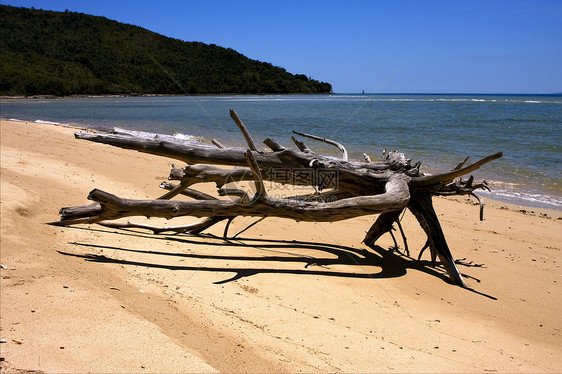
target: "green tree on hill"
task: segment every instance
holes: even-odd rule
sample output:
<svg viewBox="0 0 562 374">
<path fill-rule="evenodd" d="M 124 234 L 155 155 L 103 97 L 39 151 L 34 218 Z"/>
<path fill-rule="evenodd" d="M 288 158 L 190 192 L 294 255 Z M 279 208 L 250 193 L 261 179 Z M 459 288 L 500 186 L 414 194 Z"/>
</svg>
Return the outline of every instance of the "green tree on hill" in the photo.
<svg viewBox="0 0 562 374">
<path fill-rule="evenodd" d="M 45 94 L 61 96 L 76 94 L 167 94 L 262 93 L 329 93 L 332 89 L 331 84 L 311 79 L 302 74 L 293 75 L 282 68 L 268 63 L 250 59 L 232 49 L 198 42 L 187 42 L 163 36 L 137 26 L 120 23 L 106 18 L 71 12 L 56 12 L 6 6 L 0 6 L 0 95 L 30 95 Z"/>
</svg>

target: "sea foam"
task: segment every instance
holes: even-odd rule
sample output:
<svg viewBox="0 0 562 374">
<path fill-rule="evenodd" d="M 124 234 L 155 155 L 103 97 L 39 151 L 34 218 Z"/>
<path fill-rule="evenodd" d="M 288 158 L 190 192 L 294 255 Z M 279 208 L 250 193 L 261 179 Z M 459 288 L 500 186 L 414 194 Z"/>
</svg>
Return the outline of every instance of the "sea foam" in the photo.
<svg viewBox="0 0 562 374">
<path fill-rule="evenodd" d="M 33 123 L 44 124 L 60 125 L 64 125 L 62 123 L 54 121 L 50 121 L 38 119 L 32 122 L 35 122 Z"/>
<path fill-rule="evenodd" d="M 130 130 L 117 127 L 114 127 L 112 132 L 116 134 L 129 135 L 142 138 L 149 139 L 154 139 L 167 140 L 173 142 L 189 143 L 191 144 L 198 143 L 202 142 L 202 138 L 191 135 L 180 133 L 174 133 L 173 135 L 161 134 L 154 133 L 137 130 Z"/>
</svg>

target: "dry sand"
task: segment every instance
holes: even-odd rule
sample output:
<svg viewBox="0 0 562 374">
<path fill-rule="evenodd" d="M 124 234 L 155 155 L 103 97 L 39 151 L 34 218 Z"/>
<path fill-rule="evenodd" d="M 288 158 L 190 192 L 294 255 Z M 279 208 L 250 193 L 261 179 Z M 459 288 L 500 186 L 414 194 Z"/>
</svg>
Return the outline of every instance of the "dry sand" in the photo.
<svg viewBox="0 0 562 374">
<path fill-rule="evenodd" d="M 484 222 L 478 222 L 478 208 L 462 200 L 436 199 L 436 207 L 454 257 L 462 260 L 458 266 L 473 292 L 449 284 L 441 268 L 428 268 L 428 252 L 420 263 L 396 254 L 368 251 L 360 243 L 374 217 L 363 217 L 337 223 L 301 223 L 269 218 L 242 234 L 240 240 L 226 242 L 220 239 L 167 235 L 152 236 L 141 230 L 117 230 L 97 226 L 55 227 L 44 224 L 58 219 L 59 207 L 85 204 L 88 192 L 95 187 L 132 199 L 162 195 L 159 183 L 167 178 L 172 160 L 73 139 L 73 128 L 1 121 L 1 265 L 1 339 L 2 372 L 16 372 L 260 372 L 558 372 L 561 367 L 561 261 L 562 223 L 559 212 L 517 212 L 517 208 L 487 201 Z M 414 258 L 425 242 L 423 233 L 409 213 L 402 220 Z M 234 234 L 254 220 L 239 217 L 229 231 Z M 377 243 L 386 250 L 393 244 L 387 234 Z M 221 235 L 222 225 L 210 231 Z"/>
</svg>

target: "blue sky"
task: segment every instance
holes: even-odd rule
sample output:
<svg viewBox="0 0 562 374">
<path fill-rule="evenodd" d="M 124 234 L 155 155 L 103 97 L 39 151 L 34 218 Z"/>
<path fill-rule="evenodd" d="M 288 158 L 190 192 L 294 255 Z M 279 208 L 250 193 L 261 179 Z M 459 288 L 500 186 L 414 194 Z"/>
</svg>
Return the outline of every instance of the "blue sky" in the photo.
<svg viewBox="0 0 562 374">
<path fill-rule="evenodd" d="M 335 92 L 412 93 L 562 93 L 562 1 L 532 0 L 441 1 L 313 0 L 250 1 L 246 0 L 215 1 L 211 0 L 186 1 L 72 0 L 0 0 L 1 4 L 62 11 L 67 10 L 88 13 L 143 27 L 164 35 L 187 41 L 198 41 L 232 48 L 248 57 L 280 66 L 295 74 L 304 74 L 332 84 Z"/>
</svg>

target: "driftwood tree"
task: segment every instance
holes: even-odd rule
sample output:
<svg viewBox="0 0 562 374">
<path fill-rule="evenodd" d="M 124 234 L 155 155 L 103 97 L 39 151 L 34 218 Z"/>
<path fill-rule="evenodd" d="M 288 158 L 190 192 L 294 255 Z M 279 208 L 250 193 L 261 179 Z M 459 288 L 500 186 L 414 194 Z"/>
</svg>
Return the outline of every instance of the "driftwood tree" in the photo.
<svg viewBox="0 0 562 374">
<path fill-rule="evenodd" d="M 402 153 L 384 151 L 382 161 L 372 162 L 366 154 L 363 162 L 349 161 L 345 148 L 335 141 L 295 132 L 295 134 L 337 146 L 342 152 L 342 159 L 323 156 L 311 151 L 302 141 L 292 137 L 299 151 L 286 148 L 269 138 L 263 142 L 271 151 L 260 151 L 237 114 L 232 109 L 230 114 L 246 139 L 249 149 L 227 148 L 213 138 L 213 145 L 184 143 L 158 135 L 142 137 L 128 133 L 97 133 L 81 132 L 74 134 L 77 138 L 171 158 L 188 163 L 185 168 L 173 167 L 169 179 L 180 183 L 162 182 L 161 187 L 170 191 L 154 200 L 138 200 L 122 198 L 97 189 L 92 190 L 87 198 L 95 203 L 83 206 L 62 208 L 60 220 L 52 223 L 56 225 L 91 224 L 96 223 L 113 227 L 139 227 L 151 230 L 155 233 L 170 231 L 198 234 L 221 221 L 227 221 L 223 235 L 227 236 L 228 225 L 236 216 L 279 217 L 302 221 L 332 222 L 365 215 L 380 214 L 362 241 L 371 248 L 379 237 L 388 232 L 392 234 L 393 225 L 397 223 L 404 236 L 399 219 L 405 209 L 411 210 L 427 236 L 427 241 L 418 258 L 427 247 L 430 251 L 433 265 L 437 256 L 454 284 L 466 287 L 453 259 L 432 203 L 432 196 L 473 195 L 475 189 L 487 188 L 485 182 L 475 183 L 472 176 L 465 180 L 460 177 L 503 155 L 497 152 L 465 167 L 466 159 L 449 172 L 429 175 L 420 172 L 420 163 L 413 164 Z M 205 217 L 203 221 L 185 226 L 157 227 L 129 222 L 121 223 L 108 221 L 131 216 L 164 217 L 168 219 L 181 216 Z M 311 193 L 280 198 L 268 195 L 263 181 L 311 187 Z M 219 197 L 228 195 L 229 199 L 221 199 L 190 188 L 194 183 L 216 182 Z M 242 189 L 222 188 L 232 182 L 253 181 L 256 192 L 250 194 Z M 188 196 L 194 200 L 169 200 L 180 194 Z M 221 169 L 211 165 L 228 165 L 240 168 Z"/>
</svg>

